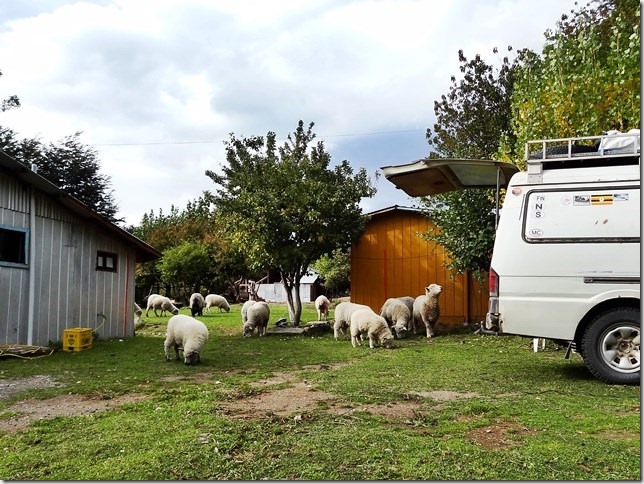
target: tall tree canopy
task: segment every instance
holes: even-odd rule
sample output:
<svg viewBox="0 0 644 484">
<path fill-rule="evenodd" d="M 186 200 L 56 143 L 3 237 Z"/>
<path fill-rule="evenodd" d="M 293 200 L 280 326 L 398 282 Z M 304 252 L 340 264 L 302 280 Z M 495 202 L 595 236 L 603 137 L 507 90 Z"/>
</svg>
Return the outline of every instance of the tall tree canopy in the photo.
<svg viewBox="0 0 644 484">
<path fill-rule="evenodd" d="M 20 162 L 31 168 L 34 164 L 39 174 L 95 211 L 113 222 L 119 222 L 123 220 L 116 217 L 118 207 L 115 202 L 110 177 L 100 173 L 100 163 L 96 149 L 80 142 L 80 132 L 65 137 L 57 143 L 44 144 L 39 139 L 19 139 L 14 131 L 5 127 L 0 127 L 0 149 Z"/>
<path fill-rule="evenodd" d="M 239 298 L 239 280 L 249 271 L 242 253 L 228 239 L 225 230 L 211 204 L 202 197 L 189 203 L 184 211 L 172 206 L 169 214 L 165 215 L 161 209 L 157 215 L 154 211 L 144 215 L 140 226 L 128 228 L 133 234 L 155 247 L 163 253 L 163 258 L 159 261 L 148 262 L 137 267 L 137 288 L 143 289 L 140 298 L 164 286 L 167 294 L 187 300 L 192 292 L 205 291 L 209 293 L 225 294 L 235 300 Z M 195 258 L 203 258 L 204 251 L 208 260 L 195 263 Z"/>
<path fill-rule="evenodd" d="M 360 168 L 355 174 L 347 160 L 330 168 L 331 157 L 321 141 L 314 145 L 313 122 L 306 129 L 300 120 L 298 126 L 282 147 L 278 147 L 275 133 L 269 132 L 266 137 L 258 136 L 239 139 L 233 133 L 225 144 L 227 165 L 217 172 L 209 170 L 205 173 L 222 189 L 212 194 L 212 198 L 231 238 L 254 266 L 270 267 L 279 271 L 287 295 L 290 319 L 294 325 L 299 325 L 302 310 L 299 289 L 300 280 L 314 261 L 338 248 L 347 249 L 363 233 L 365 221 L 359 206 L 360 199 L 375 195 L 375 190 L 365 170 Z"/>
<path fill-rule="evenodd" d="M 517 140 L 514 152 L 521 157 L 525 140 L 536 139 L 596 135 L 611 129 L 626 130 L 640 127 L 640 90 L 641 86 L 640 47 L 640 3 L 636 0 L 595 0 L 568 15 L 563 14 L 555 29 L 545 32 L 546 41 L 542 54 L 527 56 L 525 67 L 518 72 L 512 100 L 513 126 Z"/>
<path fill-rule="evenodd" d="M 487 63 L 478 55 L 469 61 L 459 50 L 461 79 L 452 76 L 449 92 L 433 104 L 437 120 L 433 131 L 428 130 L 427 139 L 434 152 L 432 156 L 454 158 L 491 159 L 496 157 L 502 139 L 510 140 L 514 137 L 511 128 L 511 96 L 514 80 L 523 52 L 511 62 L 507 56 L 503 58 L 499 68 Z M 449 255 L 446 266 L 458 274 L 469 270 L 480 277 L 482 271 L 488 270 L 494 241 L 494 191 L 478 189 L 453 192 L 421 199 L 421 204 L 434 224 L 423 236 L 443 246 Z"/>
<path fill-rule="evenodd" d="M 527 140 L 601 134 L 610 129 L 625 130 L 640 127 L 640 4 L 634 0 L 594 0 L 568 15 L 563 14 L 555 29 L 545 32 L 546 42 L 541 55 L 523 48 L 511 63 L 506 58 L 498 71 L 477 56 L 470 62 L 459 52 L 462 77 L 458 82 L 453 76 L 449 92 L 433 105 L 438 120 L 427 136 L 429 144 L 437 152 L 432 156 L 494 158 L 523 164 L 524 145 Z M 426 237 L 443 245 L 452 258 L 447 265 L 456 271 L 488 269 L 494 235 L 494 215 L 491 193 L 469 191 L 428 198 L 423 202 L 438 229 L 427 233 Z"/>
</svg>

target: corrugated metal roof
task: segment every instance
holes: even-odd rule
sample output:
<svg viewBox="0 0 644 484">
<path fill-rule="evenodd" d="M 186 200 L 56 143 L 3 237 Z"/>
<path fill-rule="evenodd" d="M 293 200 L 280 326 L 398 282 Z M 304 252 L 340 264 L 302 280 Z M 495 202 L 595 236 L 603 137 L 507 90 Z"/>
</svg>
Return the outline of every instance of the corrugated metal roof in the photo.
<svg viewBox="0 0 644 484">
<path fill-rule="evenodd" d="M 159 251 L 96 212 L 77 199 L 5 153 L 0 150 L 0 168 L 27 185 L 32 186 L 38 190 L 50 196 L 62 205 L 81 218 L 112 234 L 136 248 L 136 262 L 146 262 L 160 258 L 163 255 Z"/>
</svg>

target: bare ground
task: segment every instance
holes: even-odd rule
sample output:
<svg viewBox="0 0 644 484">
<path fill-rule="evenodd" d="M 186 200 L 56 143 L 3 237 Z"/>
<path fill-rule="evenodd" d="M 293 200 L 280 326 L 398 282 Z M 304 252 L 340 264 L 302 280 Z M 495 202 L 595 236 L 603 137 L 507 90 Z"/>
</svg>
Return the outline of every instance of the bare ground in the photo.
<svg viewBox="0 0 644 484">
<path fill-rule="evenodd" d="M 284 417 L 293 416 L 296 422 L 303 419 L 313 410 L 322 409 L 332 415 L 349 417 L 364 412 L 398 422 L 408 423 L 418 416 L 423 404 L 422 400 L 413 398 L 400 402 L 385 404 L 352 404 L 341 400 L 337 395 L 317 390 L 296 373 L 280 372 L 267 379 L 255 382 L 253 386 L 261 391 L 256 394 L 235 400 L 220 402 L 219 409 L 231 418 L 248 419 L 262 419 L 274 415 Z M 116 408 L 125 403 L 137 402 L 149 397 L 145 395 L 132 394 L 111 398 L 95 398 L 74 394 L 66 394 L 43 400 L 33 399 L 19 401 L 4 410 L 6 417 L 0 419 L 0 431 L 11 433 L 25 429 L 34 421 L 64 416 L 84 416 Z M 509 448 L 515 443 L 514 436 L 535 432 L 510 423 L 501 423 L 473 430 L 467 435 L 471 440 L 489 450 Z M 30 389 L 60 386 L 52 377 L 42 375 L 33 377 L 0 381 L 0 398 L 5 398 Z M 429 398 L 438 403 L 454 400 L 476 397 L 476 393 L 462 393 L 446 391 L 435 391 L 409 394 L 423 399 Z M 220 375 L 205 373 L 196 373 L 189 380 L 198 384 L 211 384 Z M 319 369 L 319 367 L 308 367 L 304 369 Z M 324 367 L 331 370 L 336 367 Z M 177 378 L 168 378 L 169 382 Z"/>
</svg>

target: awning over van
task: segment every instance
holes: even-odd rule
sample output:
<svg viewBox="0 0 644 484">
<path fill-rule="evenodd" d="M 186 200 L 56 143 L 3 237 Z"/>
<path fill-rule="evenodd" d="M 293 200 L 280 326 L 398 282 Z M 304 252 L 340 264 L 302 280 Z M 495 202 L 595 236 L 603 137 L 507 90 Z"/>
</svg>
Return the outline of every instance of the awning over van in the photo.
<svg viewBox="0 0 644 484">
<path fill-rule="evenodd" d="M 407 164 L 402 165 L 381 167 L 385 178 L 409 195 L 413 197 L 432 195 L 471 188 L 502 188 L 508 185 L 511 176 L 521 170 L 511 163 L 489 160 L 451 159 L 436 159 L 426 158 Z"/>
</svg>

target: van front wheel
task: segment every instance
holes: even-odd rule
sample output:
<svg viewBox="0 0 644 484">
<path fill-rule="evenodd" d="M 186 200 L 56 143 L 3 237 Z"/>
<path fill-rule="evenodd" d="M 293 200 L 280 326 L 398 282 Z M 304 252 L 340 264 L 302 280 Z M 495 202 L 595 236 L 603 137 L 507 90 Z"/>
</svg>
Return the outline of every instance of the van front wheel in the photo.
<svg viewBox="0 0 644 484">
<path fill-rule="evenodd" d="M 597 378 L 607 383 L 616 384 L 636 384 L 640 382 L 640 311 L 636 309 L 623 307 L 610 310 L 597 316 L 589 325 L 583 335 L 581 353 L 590 372 Z"/>
</svg>

